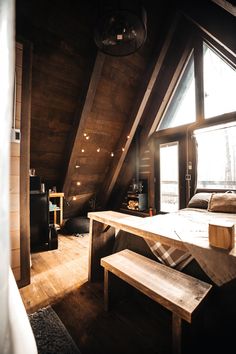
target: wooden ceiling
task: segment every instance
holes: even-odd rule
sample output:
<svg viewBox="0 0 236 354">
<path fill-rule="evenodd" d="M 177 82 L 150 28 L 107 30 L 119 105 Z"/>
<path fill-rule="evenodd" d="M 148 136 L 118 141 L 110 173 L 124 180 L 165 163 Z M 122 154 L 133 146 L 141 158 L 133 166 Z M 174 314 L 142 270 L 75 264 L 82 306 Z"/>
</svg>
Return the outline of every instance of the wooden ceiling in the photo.
<svg viewBox="0 0 236 354">
<path fill-rule="evenodd" d="M 136 53 L 126 57 L 114 57 L 103 55 L 98 52 L 93 39 L 93 34 L 97 13 L 97 9 L 93 1 L 50 1 L 44 0 L 32 5 L 31 1 L 21 0 L 17 2 L 17 36 L 29 40 L 33 46 L 32 92 L 31 141 L 31 167 L 35 168 L 37 173 L 49 188 L 55 185 L 59 190 L 63 189 L 70 204 L 71 210 L 81 208 L 91 197 L 95 195 L 103 183 L 110 166 L 127 144 L 128 127 L 132 125 L 131 119 L 134 105 L 138 97 L 143 80 L 157 54 L 166 31 L 166 21 L 170 18 L 160 1 L 158 12 L 153 13 L 153 3 L 148 1 L 146 7 L 148 18 L 148 35 L 145 45 Z M 71 197 L 76 195 L 77 201 L 72 203 Z M 88 141 L 84 135 L 90 136 Z M 76 182 L 81 182 L 79 187 Z M 113 151 L 115 156 L 111 157 Z"/>
<path fill-rule="evenodd" d="M 74 0 L 42 0 L 35 2 L 28 0 L 17 0 L 16 5 L 16 36 L 32 42 L 33 50 L 31 128 L 31 164 L 48 188 L 56 186 L 58 190 L 64 190 L 66 197 L 66 216 L 84 214 L 92 201 L 104 208 L 112 194 L 127 159 L 136 130 L 140 125 L 150 127 L 149 117 L 153 118 L 153 114 L 147 115 L 147 105 L 152 95 L 152 91 L 158 75 L 163 69 L 162 64 L 169 45 L 168 41 L 176 27 L 176 6 L 174 1 L 143 1 L 147 14 L 147 39 L 142 48 L 135 53 L 125 57 L 114 57 L 101 54 L 94 45 L 93 34 L 98 14 L 98 2 Z"/>
</svg>

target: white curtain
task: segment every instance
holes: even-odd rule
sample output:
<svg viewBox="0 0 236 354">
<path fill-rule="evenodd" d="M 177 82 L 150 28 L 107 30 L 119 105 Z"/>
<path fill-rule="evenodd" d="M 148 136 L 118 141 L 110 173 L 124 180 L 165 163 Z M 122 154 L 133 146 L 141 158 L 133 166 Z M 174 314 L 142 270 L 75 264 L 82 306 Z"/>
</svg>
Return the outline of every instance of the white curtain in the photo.
<svg viewBox="0 0 236 354">
<path fill-rule="evenodd" d="M 14 29 L 14 0 L 0 0 L 0 142 L 1 146 L 0 151 L 0 319 L 0 354 L 11 353 L 10 340 L 11 342 L 9 327 L 8 298 L 9 266 L 10 261 L 9 232 L 9 166 L 10 130 L 12 118 L 13 94 L 14 68 L 14 57 L 15 49 L 14 40 L 15 36 Z"/>
</svg>

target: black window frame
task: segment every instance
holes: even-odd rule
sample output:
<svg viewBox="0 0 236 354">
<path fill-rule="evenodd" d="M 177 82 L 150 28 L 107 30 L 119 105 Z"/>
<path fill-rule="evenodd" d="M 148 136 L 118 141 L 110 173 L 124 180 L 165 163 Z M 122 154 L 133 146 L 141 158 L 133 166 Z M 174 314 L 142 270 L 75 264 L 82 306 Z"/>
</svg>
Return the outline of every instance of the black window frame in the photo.
<svg viewBox="0 0 236 354">
<path fill-rule="evenodd" d="M 172 128 L 168 128 L 156 131 L 152 135 L 155 142 L 155 179 L 156 183 L 155 192 L 155 206 L 158 214 L 160 211 L 160 175 L 159 166 L 160 166 L 158 149 L 159 144 L 181 140 L 182 152 L 179 156 L 179 168 L 181 171 L 181 177 L 179 174 L 180 188 L 180 209 L 186 207 L 189 200 L 195 192 L 213 192 L 216 190 L 210 189 L 197 189 L 197 160 L 196 143 L 193 137 L 193 131 L 202 128 L 221 124 L 236 121 L 236 111 L 209 118 L 205 118 L 204 111 L 204 94 L 203 71 L 203 46 L 204 42 L 229 65 L 236 70 L 236 57 L 220 44 L 205 33 L 199 29 L 196 29 L 196 35 L 193 42 L 192 48 L 190 48 L 190 52 L 193 51 L 194 59 L 195 83 L 195 90 L 196 118 L 196 122 Z M 161 125 L 161 120 L 169 105 L 173 95 L 170 95 L 166 107 L 163 112 L 157 125 L 157 127 Z M 227 191 L 224 189 L 220 190 L 218 188 L 217 191 Z"/>
</svg>

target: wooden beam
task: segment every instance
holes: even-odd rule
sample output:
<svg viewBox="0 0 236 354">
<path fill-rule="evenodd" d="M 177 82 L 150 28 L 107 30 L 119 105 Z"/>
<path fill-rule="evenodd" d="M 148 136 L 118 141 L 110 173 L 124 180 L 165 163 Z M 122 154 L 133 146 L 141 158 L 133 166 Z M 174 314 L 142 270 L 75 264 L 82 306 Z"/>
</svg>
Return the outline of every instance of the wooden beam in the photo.
<svg viewBox="0 0 236 354">
<path fill-rule="evenodd" d="M 196 7 L 191 4 L 187 4 L 186 1 L 182 10 L 183 14 L 189 21 L 193 23 L 211 38 L 217 43 L 221 45 L 225 49 L 235 57 L 236 57 L 236 40 L 235 42 L 236 24 L 235 17 L 231 15 L 221 8 L 212 2 L 208 3 L 199 2 Z"/>
<path fill-rule="evenodd" d="M 222 7 L 223 9 L 227 11 L 234 16 L 236 16 L 236 6 L 233 5 L 229 2 L 225 0 L 211 0 L 214 2 L 218 5 Z"/>
<path fill-rule="evenodd" d="M 124 150 L 117 159 L 115 158 L 112 166 L 109 170 L 108 174 L 105 179 L 105 183 L 101 189 L 99 200 L 103 206 L 106 204 L 109 198 L 114 187 L 122 167 L 130 146 L 145 109 L 155 83 L 158 76 L 172 40 L 173 35 L 179 22 L 180 15 L 177 12 L 169 30 L 163 46 L 159 55 L 155 62 L 154 66 L 149 75 L 149 78 L 146 80 L 145 87 L 140 89 L 138 96 L 135 107 L 132 112 L 131 117 L 127 123 L 125 129 L 124 129 L 120 139 L 120 143 L 116 150 L 121 151 L 123 147 Z M 120 145 L 126 140 L 125 146 Z M 127 140 L 127 135 L 129 137 Z"/>
<path fill-rule="evenodd" d="M 79 142 L 84 131 L 85 122 L 87 118 L 90 113 L 91 109 L 94 99 L 96 91 L 101 75 L 105 58 L 105 54 L 98 52 L 91 77 L 85 101 L 81 115 L 79 123 L 72 148 L 67 168 L 66 174 L 63 185 L 63 192 L 65 193 L 65 197 L 68 197 L 70 186 L 72 176 L 74 172 L 78 151 Z"/>
<path fill-rule="evenodd" d="M 21 125 L 20 161 L 20 254 L 21 274 L 21 278 L 17 285 L 20 287 L 27 286 L 30 282 L 30 200 L 29 196 L 30 188 L 29 174 L 30 162 L 30 137 L 31 115 L 31 92 L 32 70 L 32 44 L 27 41 L 21 41 L 23 45 L 22 81 L 22 102 Z"/>
<path fill-rule="evenodd" d="M 203 75 L 204 77 L 203 68 L 203 48 L 201 39 L 198 38 L 198 41 L 196 41 L 194 52 L 194 61 L 195 81 L 195 88 L 196 108 L 196 122 L 199 122 L 204 123 L 205 119 L 203 118 L 205 117 L 204 112 L 204 88 Z"/>
</svg>

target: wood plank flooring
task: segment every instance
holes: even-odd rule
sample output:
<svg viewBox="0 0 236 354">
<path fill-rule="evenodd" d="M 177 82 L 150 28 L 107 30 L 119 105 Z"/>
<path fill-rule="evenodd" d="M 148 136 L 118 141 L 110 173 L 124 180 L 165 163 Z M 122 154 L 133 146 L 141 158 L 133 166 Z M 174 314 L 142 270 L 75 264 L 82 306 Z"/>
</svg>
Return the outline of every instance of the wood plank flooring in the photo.
<svg viewBox="0 0 236 354">
<path fill-rule="evenodd" d="M 31 284 L 25 287 L 20 289 L 21 296 L 27 312 L 31 313 L 36 311 L 40 308 L 53 303 L 64 297 L 66 294 L 75 289 L 87 281 L 88 267 L 88 235 L 81 237 L 59 235 L 58 245 L 58 249 L 54 250 L 35 253 L 32 253 L 31 258 L 32 262 L 31 273 Z"/>
<path fill-rule="evenodd" d="M 81 238 L 73 236 L 65 236 L 59 235 L 59 246 L 57 250 L 36 253 L 32 254 L 31 284 L 19 290 L 28 313 L 32 313 L 40 308 L 50 304 L 64 324 L 83 354 L 171 354 L 171 313 L 164 309 L 159 305 L 138 292 L 131 289 L 129 298 L 116 303 L 109 312 L 104 312 L 103 293 L 103 283 L 91 283 L 87 281 L 88 267 L 88 235 Z M 200 323 L 200 332 L 192 330 L 194 327 L 184 323 L 183 334 L 184 345 L 182 354 L 207 353 L 213 352 L 212 343 L 216 343 L 213 353 L 217 353 L 216 348 L 221 349 L 215 337 L 208 338 L 208 345 L 203 343 L 207 338 L 202 337 L 201 328 L 204 324 Z M 122 299 L 121 295 L 123 290 L 122 283 L 118 283 L 117 292 L 118 299 Z M 227 354 L 227 349 L 222 351 Z"/>
</svg>

